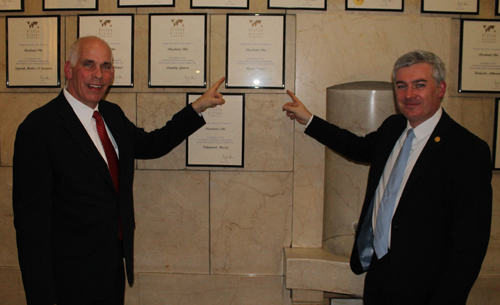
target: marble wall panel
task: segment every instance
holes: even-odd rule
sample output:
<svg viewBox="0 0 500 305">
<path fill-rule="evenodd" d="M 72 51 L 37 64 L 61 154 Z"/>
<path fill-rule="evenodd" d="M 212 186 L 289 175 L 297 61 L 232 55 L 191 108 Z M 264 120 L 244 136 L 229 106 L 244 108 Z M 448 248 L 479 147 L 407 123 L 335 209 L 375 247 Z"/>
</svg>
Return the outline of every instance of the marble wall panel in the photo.
<svg viewBox="0 0 500 305">
<path fill-rule="evenodd" d="M 144 171 L 138 170 L 135 175 L 134 192 L 136 223 L 135 242 L 135 272 L 159 272 L 209 274 L 209 190 L 208 186 L 209 178 L 209 172 L 181 171 Z"/>
<path fill-rule="evenodd" d="M 8 93 L 0 93 L 0 123 L 2 127 L 0 130 L 0 164 L 3 166 L 12 166 L 12 161 L 14 150 L 14 144 L 16 132 L 18 127 L 30 112 L 46 103 L 57 96 L 57 93 L 20 94 Z"/>
<path fill-rule="evenodd" d="M 151 131 L 155 129 L 163 127 L 172 117 L 175 114 L 186 106 L 186 93 L 171 93 L 165 94 L 149 93 L 137 94 L 137 126 L 143 128 L 147 131 Z M 137 160 L 138 168 L 143 169 L 184 169 L 186 161 L 186 144 L 183 142 L 169 153 L 165 156 L 158 159 L 148 160 Z"/>
<path fill-rule="evenodd" d="M 17 253 L 16 234 L 13 222 L 14 218 L 12 206 L 12 167 L 0 167 L 0 195 L 0 219 L 0 266 L 19 266 Z"/>
<path fill-rule="evenodd" d="M 247 94 L 245 102 L 245 165 L 244 170 L 283 171 L 293 171 L 293 123 L 286 119 L 281 110 L 282 105 L 289 101 L 288 95 L 280 94 Z"/>
<path fill-rule="evenodd" d="M 140 305 L 170 304 L 187 305 L 195 304 L 218 305 L 222 304 L 241 305 L 274 304 L 282 304 L 282 296 L 283 278 L 280 276 L 232 276 L 210 275 L 193 275 L 189 276 L 185 275 L 145 274 L 139 274 L 140 296 Z"/>
<path fill-rule="evenodd" d="M 15 268 L 8 268 L 0 267 L 0 281 L 3 285 L 0 285 L 0 299 L 3 305 L 25 305 L 26 303 L 20 270 Z"/>
<path fill-rule="evenodd" d="M 244 274 L 277 275 L 282 274 L 282 247 L 289 247 L 291 242 L 292 184 L 292 175 L 288 173 L 274 173 L 252 172 L 247 173 L 225 172 L 212 172 L 210 180 L 210 212 L 211 274 Z"/>
</svg>

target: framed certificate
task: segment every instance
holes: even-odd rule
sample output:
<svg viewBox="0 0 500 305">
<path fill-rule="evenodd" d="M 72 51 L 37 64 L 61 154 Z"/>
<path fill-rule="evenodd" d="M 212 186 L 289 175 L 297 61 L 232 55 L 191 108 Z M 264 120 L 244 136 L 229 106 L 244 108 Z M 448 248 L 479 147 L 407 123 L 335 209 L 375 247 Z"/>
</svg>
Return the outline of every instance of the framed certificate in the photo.
<svg viewBox="0 0 500 305">
<path fill-rule="evenodd" d="M 113 87 L 134 87 L 133 76 L 133 49 L 134 39 L 133 35 L 134 23 L 134 15 L 128 14 L 124 15 L 78 15 L 78 37 L 91 36 L 96 36 L 102 39 L 108 43 L 112 50 L 113 55 L 114 77 Z"/>
<path fill-rule="evenodd" d="M 389 11 L 404 11 L 404 0 L 365 0 L 346 0 L 346 10 L 368 10 Z"/>
<path fill-rule="evenodd" d="M 206 124 L 188 138 L 186 142 L 186 166 L 207 166 L 230 167 L 244 167 L 244 126 L 245 94 L 238 94 L 224 93 L 225 105 L 207 109 L 203 114 Z M 187 93 L 187 103 L 191 103 L 201 96 L 201 94 L 193 94 Z"/>
<path fill-rule="evenodd" d="M 498 170 L 500 170 L 500 126 L 499 122 L 500 114 L 500 98 L 496 98 L 495 109 L 494 129 L 493 150 L 493 169 Z"/>
<path fill-rule="evenodd" d="M 149 14 L 150 35 L 149 44 L 149 87 L 181 87 L 206 88 L 206 32 L 207 14 Z"/>
<path fill-rule="evenodd" d="M 165 6 L 170 6 L 174 7 L 175 5 L 175 0 L 118 0 L 118 7 L 144 7 Z"/>
<path fill-rule="evenodd" d="M 304 10 L 308 9 L 315 10 L 327 10 L 327 0 L 268 0 L 268 9 L 297 9 Z"/>
<path fill-rule="evenodd" d="M 7 1 L 0 1 L 0 12 L 23 12 L 24 10 L 24 0 L 11 0 Z"/>
<path fill-rule="evenodd" d="M 496 0 L 496 2 L 495 15 L 500 16 L 500 0 Z"/>
<path fill-rule="evenodd" d="M 6 16 L 7 68 L 6 83 L 8 88 L 17 87 L 60 87 L 60 68 L 59 64 L 60 52 L 60 16 Z"/>
<path fill-rule="evenodd" d="M 252 88 L 283 89 L 285 85 L 285 73 L 284 69 L 285 55 L 285 15 L 269 15 L 255 14 L 241 15 L 227 14 L 227 21 L 226 82 L 226 88 Z"/>
<path fill-rule="evenodd" d="M 240 9 L 248 9 L 249 7 L 249 0 L 191 0 L 191 8 L 215 8 Z"/>
<path fill-rule="evenodd" d="M 97 0 L 43 0 L 43 10 L 98 10 L 98 5 Z"/>
<path fill-rule="evenodd" d="M 470 19 L 463 19 L 461 22 L 461 35 L 459 77 L 459 92 L 497 93 L 500 92 L 500 37 L 497 33 L 500 28 L 500 20 Z"/>
<path fill-rule="evenodd" d="M 422 0 L 421 9 L 421 13 L 441 13 L 464 14 L 479 14 L 479 0 L 470 0 L 466 1 L 460 0 Z"/>
</svg>

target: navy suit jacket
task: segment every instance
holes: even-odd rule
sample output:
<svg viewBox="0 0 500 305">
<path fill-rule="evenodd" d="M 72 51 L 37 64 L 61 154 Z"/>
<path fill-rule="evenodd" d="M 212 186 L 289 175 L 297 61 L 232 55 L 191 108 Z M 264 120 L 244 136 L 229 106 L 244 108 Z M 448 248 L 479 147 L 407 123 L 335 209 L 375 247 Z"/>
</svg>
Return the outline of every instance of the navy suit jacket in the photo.
<svg viewBox="0 0 500 305">
<path fill-rule="evenodd" d="M 480 270 L 488 245 L 491 222 L 492 202 L 491 176 L 492 172 L 490 150 L 486 143 L 454 121 L 443 110 L 443 115 L 421 153 L 408 179 L 391 224 L 391 264 L 390 268 L 392 293 L 394 304 L 465 304 L 469 292 Z M 377 130 L 364 137 L 360 137 L 316 117 L 312 121 L 307 129 L 306 133 L 347 158 L 356 161 L 370 163 L 370 167 L 367 188 L 351 257 L 351 268 L 356 275 L 364 272 L 359 259 L 357 244 L 358 234 L 378 184 L 388 158 L 395 144 L 407 125 L 407 119 L 401 115 L 395 115 L 388 118 Z"/>
<path fill-rule="evenodd" d="M 107 165 L 61 91 L 58 97 L 30 114 L 18 128 L 15 144 L 13 168 L 13 204 L 19 260 L 28 304 L 53 304 L 71 299 L 92 302 L 108 297 L 114 285 L 117 272 L 120 243 L 118 238 L 119 222 L 121 218 L 123 238 L 123 251 L 129 283 L 133 283 L 133 251 L 135 222 L 134 218 L 133 195 L 134 159 L 159 158 L 169 152 L 205 123 L 204 119 L 198 115 L 190 105 L 179 112 L 163 127 L 151 132 L 146 132 L 129 121 L 119 106 L 100 100 L 99 109 L 118 146 L 120 173 L 120 192 L 115 190 Z"/>
</svg>

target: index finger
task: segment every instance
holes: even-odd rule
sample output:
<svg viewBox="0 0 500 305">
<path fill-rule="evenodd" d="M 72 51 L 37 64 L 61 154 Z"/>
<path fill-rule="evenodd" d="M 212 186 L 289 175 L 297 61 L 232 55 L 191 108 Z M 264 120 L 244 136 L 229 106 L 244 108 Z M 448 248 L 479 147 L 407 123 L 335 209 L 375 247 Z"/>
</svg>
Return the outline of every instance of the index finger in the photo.
<svg viewBox="0 0 500 305">
<path fill-rule="evenodd" d="M 223 82 L 225 79 L 225 77 L 223 77 L 213 85 L 210 89 L 214 89 L 216 91 L 218 90 L 220 86 Z"/>
</svg>

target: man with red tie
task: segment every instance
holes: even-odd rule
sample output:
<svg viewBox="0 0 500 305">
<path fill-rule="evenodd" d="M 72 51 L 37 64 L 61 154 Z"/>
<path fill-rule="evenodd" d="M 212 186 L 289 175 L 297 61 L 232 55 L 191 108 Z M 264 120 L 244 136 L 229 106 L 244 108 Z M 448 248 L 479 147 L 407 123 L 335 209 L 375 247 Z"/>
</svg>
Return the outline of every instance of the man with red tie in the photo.
<svg viewBox="0 0 500 305">
<path fill-rule="evenodd" d="M 224 103 L 223 97 L 217 91 L 224 78 L 215 83 L 203 96 L 174 115 L 165 126 L 151 132 L 147 132 L 131 123 L 118 105 L 103 100 L 114 78 L 112 51 L 106 42 L 96 37 L 88 36 L 79 39 L 70 47 L 64 69 L 67 85 L 56 98 L 30 114 L 18 128 L 15 144 L 13 170 L 13 204 L 19 259 L 28 304 L 124 304 L 125 274 L 129 284 L 133 284 L 133 249 L 135 224 L 132 191 L 135 159 L 148 159 L 161 157 L 177 146 L 191 134 L 205 124 L 201 112 Z"/>
</svg>

